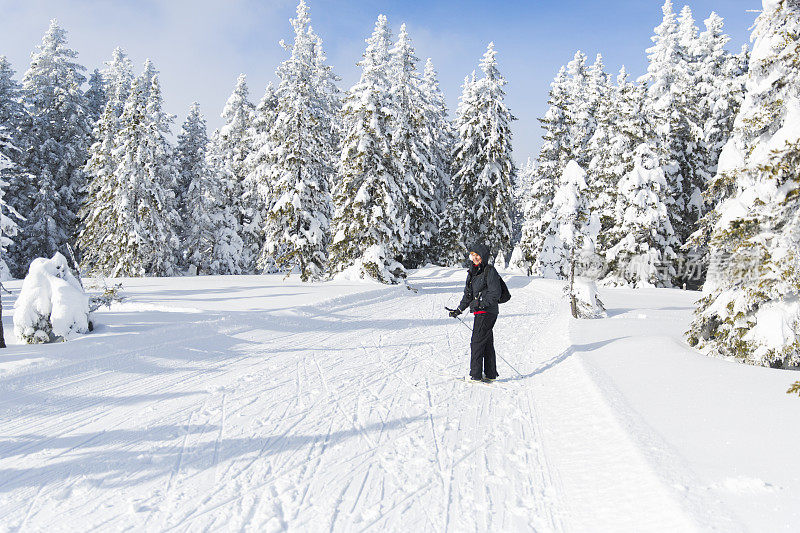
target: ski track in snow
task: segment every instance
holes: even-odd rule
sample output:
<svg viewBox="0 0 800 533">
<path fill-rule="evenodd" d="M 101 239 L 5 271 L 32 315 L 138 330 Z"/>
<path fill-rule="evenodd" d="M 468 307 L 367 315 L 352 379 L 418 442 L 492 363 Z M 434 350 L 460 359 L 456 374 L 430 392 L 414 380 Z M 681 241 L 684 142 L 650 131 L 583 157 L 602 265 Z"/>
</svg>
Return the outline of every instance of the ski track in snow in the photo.
<svg viewBox="0 0 800 533">
<path fill-rule="evenodd" d="M 259 531 L 521 531 L 687 530 L 695 527 L 653 475 L 568 347 L 568 319 L 558 286 L 518 276 L 507 277 L 514 298 L 503 306 L 495 331 L 500 379 L 493 385 L 460 384 L 454 377 L 468 374 L 469 330 L 446 316 L 443 307 L 459 299 L 464 273 L 455 270 L 428 268 L 411 278 L 418 294 L 400 287 L 384 287 L 278 310 L 248 311 L 214 311 L 180 314 L 172 321 L 143 333 L 97 334 L 59 347 L 71 356 L 60 358 L 57 346 L 39 347 L 52 359 L 48 364 L 18 369 L 0 384 L 0 531 L 91 529 L 181 531 L 226 530 Z"/>
</svg>

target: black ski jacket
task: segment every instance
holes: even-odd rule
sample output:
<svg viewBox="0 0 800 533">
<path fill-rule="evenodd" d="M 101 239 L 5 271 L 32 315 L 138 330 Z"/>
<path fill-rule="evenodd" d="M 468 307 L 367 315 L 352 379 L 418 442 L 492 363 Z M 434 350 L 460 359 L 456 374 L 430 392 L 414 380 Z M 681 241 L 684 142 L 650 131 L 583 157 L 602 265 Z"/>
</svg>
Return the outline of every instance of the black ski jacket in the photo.
<svg viewBox="0 0 800 533">
<path fill-rule="evenodd" d="M 499 275 L 495 268 L 482 262 L 479 266 L 471 265 L 468 272 L 464 294 L 458 308 L 462 311 L 469 307 L 471 312 L 476 313 L 487 313 L 498 315 L 499 311 L 498 301 L 502 292 Z"/>
</svg>

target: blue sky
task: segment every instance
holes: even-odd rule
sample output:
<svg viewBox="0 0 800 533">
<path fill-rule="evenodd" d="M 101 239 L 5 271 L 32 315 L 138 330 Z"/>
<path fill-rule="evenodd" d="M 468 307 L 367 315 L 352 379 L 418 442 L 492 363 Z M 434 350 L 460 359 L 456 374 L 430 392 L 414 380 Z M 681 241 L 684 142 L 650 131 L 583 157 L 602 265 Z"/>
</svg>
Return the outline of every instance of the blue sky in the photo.
<svg viewBox="0 0 800 533">
<path fill-rule="evenodd" d="M 452 114 L 457 103 L 463 77 L 476 68 L 489 40 L 495 42 L 500 70 L 508 78 L 507 101 L 518 121 L 513 124 L 515 157 L 520 164 L 539 150 L 541 132 L 537 119 L 545 112 L 548 86 L 560 66 L 568 62 L 579 48 L 592 59 L 601 52 L 608 71 L 615 74 L 624 63 L 634 77 L 646 71 L 646 52 L 654 26 L 660 23 L 662 0 L 544 0 L 495 2 L 471 0 L 386 1 L 345 2 L 329 0 L 308 0 L 314 29 L 322 36 L 329 59 L 345 90 L 357 80 L 359 72 L 356 66 L 378 13 L 386 14 L 394 32 L 405 21 L 420 59 L 433 58 Z M 289 20 L 294 14 L 296 0 L 199 0 L 127 1 L 73 0 L 0 0 L 0 53 L 9 57 L 20 79 L 51 18 L 56 18 L 68 32 L 69 44 L 80 53 L 79 60 L 91 70 L 109 58 L 115 45 L 124 47 L 139 69 L 148 56 L 160 70 L 167 110 L 177 115 L 176 133 L 191 101 L 198 100 L 212 130 L 222 124 L 219 115 L 239 73 L 247 74 L 253 102 L 258 100 L 284 54 L 277 41 L 291 38 Z M 734 51 L 749 41 L 749 29 L 761 4 L 758 0 L 699 0 L 689 2 L 699 27 L 712 10 L 724 17 Z M 677 12 L 685 3 L 675 2 Z"/>
</svg>

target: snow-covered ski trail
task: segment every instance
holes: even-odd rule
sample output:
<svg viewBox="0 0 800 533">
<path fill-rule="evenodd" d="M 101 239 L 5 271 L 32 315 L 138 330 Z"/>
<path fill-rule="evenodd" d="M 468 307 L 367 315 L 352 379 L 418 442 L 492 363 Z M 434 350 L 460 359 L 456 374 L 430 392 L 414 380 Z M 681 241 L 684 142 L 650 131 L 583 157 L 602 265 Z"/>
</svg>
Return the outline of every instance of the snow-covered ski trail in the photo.
<svg viewBox="0 0 800 533">
<path fill-rule="evenodd" d="M 578 488 L 623 467 L 636 489 L 653 493 L 642 505 L 664 508 L 654 519 L 673 526 L 688 523 L 612 420 L 605 441 L 596 441 L 590 422 L 604 403 L 579 367 L 569 361 L 566 308 L 559 299 L 559 289 L 514 276 L 507 279 L 514 297 L 504 306 L 495 332 L 500 380 L 471 387 L 451 377 L 468 372 L 469 331 L 442 311 L 459 298 L 464 272 L 447 269 L 426 269 L 413 278 L 414 293 L 401 287 L 357 286 L 335 296 L 277 283 L 260 293 L 251 286 L 237 286 L 237 278 L 218 278 L 229 286 L 188 296 L 165 281 L 142 281 L 141 299 L 175 298 L 185 310 L 175 313 L 161 307 L 142 327 L 100 327 L 98 333 L 64 345 L 13 349 L 49 353 L 49 362 L 9 375 L 0 385 L 0 453 L 0 529 L 59 530 L 77 522 L 88 528 L 171 530 L 336 531 L 548 531 L 581 530 L 597 516 L 614 523 L 614 507 L 598 510 Z M 606 462 L 574 469 L 583 447 L 604 447 L 592 456 Z M 559 419 L 580 395 L 587 399 L 574 409 L 572 425 Z M 632 507 L 622 509 L 634 523 L 643 514 Z M 601 497 L 629 496 L 628 492 L 600 492 Z M 225 308 L 241 299 L 247 306 Z M 291 291 L 305 291 L 299 301 Z M 577 432 L 589 423 L 587 435 Z"/>
</svg>

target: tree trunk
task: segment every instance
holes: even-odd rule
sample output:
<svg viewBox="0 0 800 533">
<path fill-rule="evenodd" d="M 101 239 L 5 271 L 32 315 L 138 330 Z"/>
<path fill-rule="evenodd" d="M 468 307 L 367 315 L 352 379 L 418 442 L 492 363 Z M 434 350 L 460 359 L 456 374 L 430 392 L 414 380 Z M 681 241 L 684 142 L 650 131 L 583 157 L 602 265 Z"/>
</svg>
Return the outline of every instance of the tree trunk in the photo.
<svg viewBox="0 0 800 533">
<path fill-rule="evenodd" d="M 574 291 L 574 287 L 575 265 L 574 253 L 572 253 L 570 260 L 570 278 L 569 293 L 570 299 L 571 311 L 573 318 L 578 318 L 577 304 Z"/>
<path fill-rule="evenodd" d="M 4 333 L 2 325 L 2 285 L 0 285 L 0 348 L 6 348 L 6 345 L 4 337 Z"/>
</svg>

